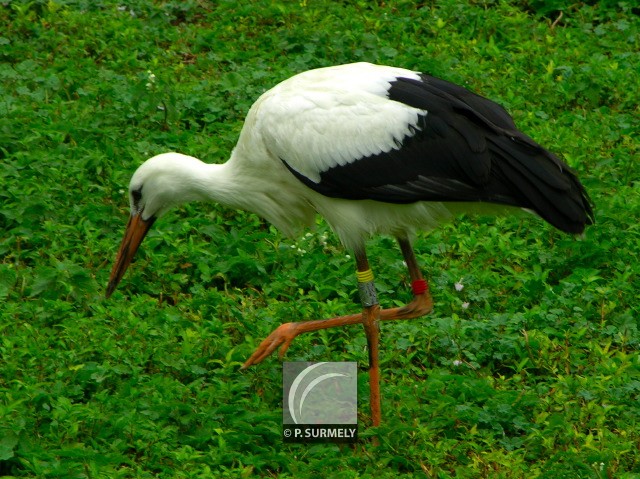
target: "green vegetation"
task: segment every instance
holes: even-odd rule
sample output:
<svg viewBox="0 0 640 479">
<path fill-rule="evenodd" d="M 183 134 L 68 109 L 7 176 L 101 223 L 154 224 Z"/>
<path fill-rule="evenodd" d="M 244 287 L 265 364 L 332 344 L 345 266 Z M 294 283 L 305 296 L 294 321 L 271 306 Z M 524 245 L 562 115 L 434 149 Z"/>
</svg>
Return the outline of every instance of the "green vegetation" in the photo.
<svg viewBox="0 0 640 479">
<path fill-rule="evenodd" d="M 221 1 L 0 0 L 0 476 L 55 478 L 359 477 L 640 478 L 640 260 L 640 109 L 640 10 L 631 2 L 449 0 L 433 1 Z M 597 224 L 576 241 L 533 217 L 464 218 L 418 238 L 416 246 L 436 299 L 436 312 L 424 319 L 382 325 L 383 426 L 368 429 L 366 350 L 362 328 L 327 331 L 298 338 L 287 353 L 287 360 L 354 360 L 360 363 L 360 444 L 352 446 L 284 444 L 281 440 L 281 365 L 275 357 L 245 372 L 238 369 L 262 338 L 282 322 L 327 317 L 357 310 L 353 263 L 321 220 L 314 235 L 289 241 L 257 217 L 211 205 L 191 205 L 158 221 L 114 297 L 104 300 L 104 289 L 129 210 L 125 191 L 134 168 L 154 153 L 174 150 L 222 163 L 234 145 L 248 108 L 261 92 L 300 70 L 362 60 L 422 70 L 465 85 L 505 105 L 525 132 L 565 157 L 576 168 L 596 203 Z M 409 288 L 399 252 L 390 238 L 374 238 L 369 245 L 384 307 L 409 300 Z"/>
</svg>

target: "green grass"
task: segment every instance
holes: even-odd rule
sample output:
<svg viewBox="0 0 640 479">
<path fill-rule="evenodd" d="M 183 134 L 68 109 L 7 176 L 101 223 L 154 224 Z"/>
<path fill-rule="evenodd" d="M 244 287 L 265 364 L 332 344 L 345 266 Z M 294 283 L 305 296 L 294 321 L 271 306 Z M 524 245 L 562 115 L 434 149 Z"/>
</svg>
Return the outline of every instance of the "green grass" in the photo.
<svg viewBox="0 0 640 479">
<path fill-rule="evenodd" d="M 430 2 L 330 2 L 37 0 L 30 2 L 4 0 L 0 10 L 0 476 L 55 478 L 357 477 L 640 478 L 639 231 L 640 206 L 640 11 L 629 2 L 446 0 Z M 280 323 L 357 311 L 353 262 L 321 220 L 314 236 L 288 241 L 257 217 L 211 205 L 191 205 L 158 221 L 117 293 L 105 301 L 104 288 L 128 213 L 125 191 L 131 174 L 144 159 L 158 152 L 176 150 L 222 163 L 235 143 L 247 110 L 260 93 L 298 71 L 361 60 L 414 68 L 463 84 L 505 105 L 523 130 L 564 157 L 576 169 L 595 201 L 597 221 L 579 241 L 561 234 L 534 217 L 465 217 L 417 239 L 416 246 L 435 295 L 436 310 L 429 318 L 382 325 L 383 426 L 368 429 L 366 343 L 360 327 L 298 337 L 286 355 L 289 360 L 356 360 L 360 365 L 360 443 L 354 446 L 282 444 L 281 438 L 281 366 L 275 357 L 245 372 L 238 369 L 262 338 Z M 383 307 L 410 299 L 406 273 L 392 239 L 374 238 L 369 246 Z"/>
</svg>

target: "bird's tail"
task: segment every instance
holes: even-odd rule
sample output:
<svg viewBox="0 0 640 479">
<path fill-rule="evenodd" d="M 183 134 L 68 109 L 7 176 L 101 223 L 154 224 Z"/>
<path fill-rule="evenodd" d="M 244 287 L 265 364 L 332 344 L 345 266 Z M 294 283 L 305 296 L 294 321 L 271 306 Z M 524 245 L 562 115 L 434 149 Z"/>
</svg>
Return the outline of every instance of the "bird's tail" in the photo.
<svg viewBox="0 0 640 479">
<path fill-rule="evenodd" d="M 502 178 L 498 179 L 516 188 L 511 193 L 519 198 L 519 205 L 525 205 L 555 227 L 567 233 L 578 234 L 582 233 L 586 226 L 594 223 L 593 204 L 588 194 L 572 169 L 552 153 L 546 150 L 522 133 L 517 132 L 517 136 L 505 136 L 492 140 L 490 150 L 502 160 L 493 163 L 499 167 L 493 173 Z"/>
</svg>

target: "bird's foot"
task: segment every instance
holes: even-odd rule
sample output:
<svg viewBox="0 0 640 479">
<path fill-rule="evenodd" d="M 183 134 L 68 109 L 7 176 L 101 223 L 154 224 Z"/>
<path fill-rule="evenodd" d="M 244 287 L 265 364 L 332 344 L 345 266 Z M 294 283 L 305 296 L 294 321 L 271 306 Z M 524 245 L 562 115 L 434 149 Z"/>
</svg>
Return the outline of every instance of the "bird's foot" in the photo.
<svg viewBox="0 0 640 479">
<path fill-rule="evenodd" d="M 275 351 L 280 346 L 280 350 L 278 354 L 281 360 L 293 339 L 299 334 L 297 325 L 301 323 L 289 322 L 291 323 L 284 323 L 277 328 L 264 340 L 261 343 L 255 351 L 243 365 L 241 369 L 245 369 L 251 366 L 259 363 Z"/>
<path fill-rule="evenodd" d="M 398 308 L 383 310 L 382 320 L 392 320 L 411 319 L 429 314 L 433 311 L 434 305 L 432 297 L 428 289 L 427 290 L 419 294 L 414 295 L 414 299 L 406 305 Z"/>
</svg>

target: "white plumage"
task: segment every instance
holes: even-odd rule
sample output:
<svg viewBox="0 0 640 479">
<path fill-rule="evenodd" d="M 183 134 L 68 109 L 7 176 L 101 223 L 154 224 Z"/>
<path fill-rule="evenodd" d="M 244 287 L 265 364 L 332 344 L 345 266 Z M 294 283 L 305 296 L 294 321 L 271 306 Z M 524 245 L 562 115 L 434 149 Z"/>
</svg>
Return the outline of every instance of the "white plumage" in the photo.
<svg viewBox="0 0 640 479">
<path fill-rule="evenodd" d="M 391 82 L 399 76 L 419 80 L 418 74 L 409 70 L 365 63 L 358 63 L 307 71 L 284 81 L 262 95 L 250 109 L 237 145 L 228 161 L 224 165 L 206 164 L 195 158 L 176 153 L 165 153 L 150 159 L 135 172 L 129 190 L 134 191 L 145 185 L 143 217 L 160 217 L 170 208 L 189 201 L 213 201 L 238 209 L 251 211 L 267 219 L 287 236 L 294 237 L 314 223 L 313 218 L 317 211 L 330 224 L 348 250 L 358 248 L 370 236 L 376 234 L 410 234 L 417 228 L 429 230 L 461 209 L 456 205 L 439 202 L 400 204 L 374 202 L 369 200 L 354 201 L 328 197 L 308 188 L 287 171 L 283 160 L 293 169 L 315 183 L 320 182 L 320 174 L 331 168 L 394 149 L 418 128 L 418 116 L 429 112 L 389 100 L 386 95 Z"/>
<path fill-rule="evenodd" d="M 320 182 L 320 173 L 338 165 L 344 165 L 364 157 L 390 151 L 416 128 L 419 115 L 427 112 L 401 103 L 389 101 L 386 94 L 392 81 L 399 76 L 416 79 L 419 75 L 408 70 L 360 63 L 350 65 L 331 67 L 305 72 L 281 83 L 260 97 L 249 113 L 248 120 L 255 115 L 255 127 L 249 131 L 253 136 L 248 142 L 258 141 L 260 137 L 271 155 L 285 160 L 292 168 L 316 183 Z"/>
<path fill-rule="evenodd" d="M 269 221 L 288 237 L 297 237 L 305 227 L 313 227 L 316 213 L 323 217 L 337 234 L 347 249 L 353 250 L 361 246 L 367 238 L 375 234 L 401 235 L 405 233 L 410 236 L 416 228 L 431 229 L 457 212 L 465 210 L 455 203 L 421 202 L 406 204 L 381 203 L 371 200 L 351 200 L 327 197 L 312 190 L 301 183 L 284 167 L 281 161 L 264 150 L 242 151 L 240 144 L 233 152 L 229 161 L 221 165 L 205 163 L 196 158 L 174 152 L 157 155 L 145 162 L 132 177 L 130 190 L 135 191 L 145 185 L 144 201 L 135 206 L 131 199 L 132 211 L 139 211 L 144 219 L 159 218 L 172 208 L 184 203 L 194 201 L 212 201 L 234 208 L 253 212 Z"/>
<path fill-rule="evenodd" d="M 262 95 L 250 109 L 237 145 L 228 161 L 224 165 L 207 164 L 195 158 L 177 153 L 165 153 L 150 159 L 136 171 L 130 183 L 130 190 L 134 191 L 145 185 L 148 198 L 142 212 L 144 218 L 161 216 L 174 206 L 191 201 L 214 201 L 235 208 L 254 212 L 272 223 L 287 236 L 296 237 L 303 228 L 313 225 L 316 212 L 325 218 L 348 249 L 354 249 L 373 234 L 394 234 L 420 227 L 427 230 L 452 214 L 442 203 L 416 203 L 408 205 L 383 204 L 366 200 L 357 202 L 326 197 L 301 184 L 283 165 L 282 158 L 295 170 L 316 183 L 320 181 L 320 173 L 335 166 L 354 162 L 359 158 L 391 150 L 416 128 L 419 110 L 387 99 L 386 92 L 391 81 L 399 74 L 418 79 L 415 73 L 408 70 L 361 63 L 308 71 L 286 80 Z"/>
</svg>

